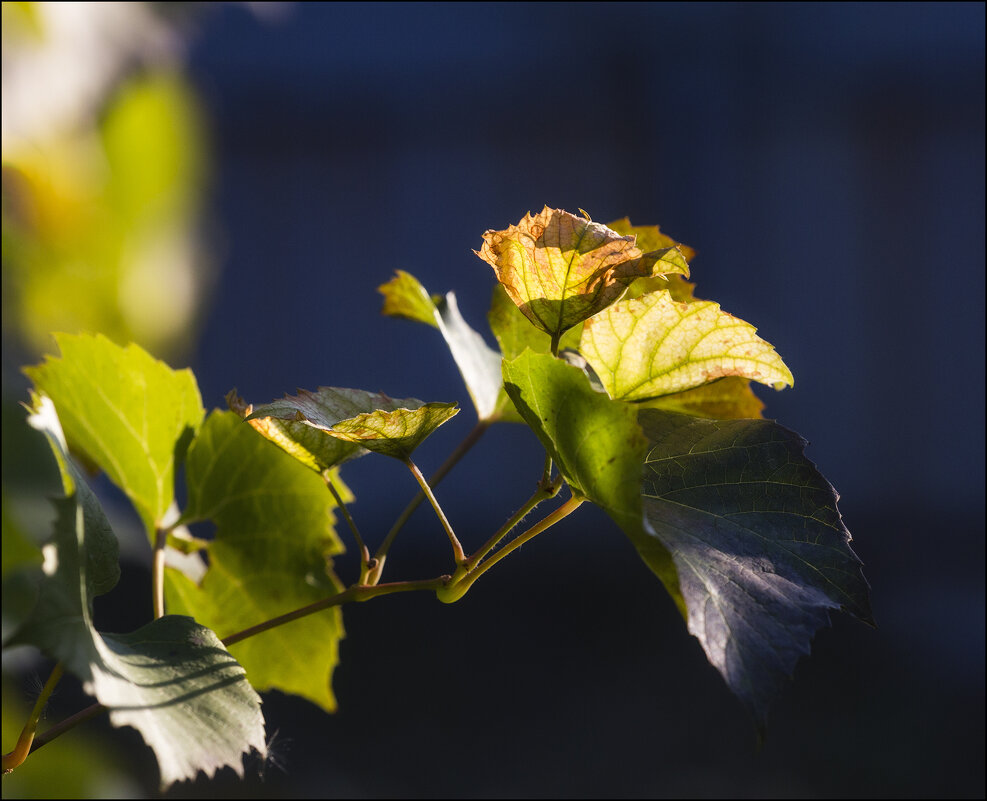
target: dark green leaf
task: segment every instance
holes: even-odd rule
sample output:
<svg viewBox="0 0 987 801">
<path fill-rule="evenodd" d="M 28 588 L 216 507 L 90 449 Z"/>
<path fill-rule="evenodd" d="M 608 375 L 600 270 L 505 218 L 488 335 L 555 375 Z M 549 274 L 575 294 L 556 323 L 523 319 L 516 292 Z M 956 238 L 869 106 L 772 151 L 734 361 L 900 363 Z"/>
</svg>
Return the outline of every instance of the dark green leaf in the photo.
<svg viewBox="0 0 987 801">
<path fill-rule="evenodd" d="M 700 640 L 711 662 L 762 726 L 768 705 L 802 654 L 808 653 L 814 632 L 828 623 L 828 609 L 842 609 L 868 622 L 871 618 L 867 586 L 836 505 L 838 495 L 803 454 L 805 440 L 769 420 L 708 420 L 643 408 L 638 419 L 651 445 L 645 463 L 643 505 L 649 533 L 673 556 L 690 631 Z"/>
</svg>

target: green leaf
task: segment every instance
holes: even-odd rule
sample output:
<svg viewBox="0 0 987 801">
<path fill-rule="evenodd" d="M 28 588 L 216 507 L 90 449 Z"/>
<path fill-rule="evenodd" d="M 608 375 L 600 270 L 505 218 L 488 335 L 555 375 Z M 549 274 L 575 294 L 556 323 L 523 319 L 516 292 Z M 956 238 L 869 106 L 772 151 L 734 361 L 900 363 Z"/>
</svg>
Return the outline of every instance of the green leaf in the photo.
<svg viewBox="0 0 987 801">
<path fill-rule="evenodd" d="M 503 391 L 501 373 L 501 355 L 488 346 L 481 335 L 466 323 L 459 310 L 455 294 L 451 291 L 443 297 L 431 297 L 415 277 L 399 269 L 396 278 L 378 288 L 385 298 L 382 312 L 386 315 L 402 317 L 426 323 L 439 329 L 451 352 L 476 409 L 480 421 L 493 422 L 506 416 L 515 418 L 512 406 Z"/>
<path fill-rule="evenodd" d="M 792 375 L 772 346 L 757 336 L 753 326 L 720 310 L 719 304 L 709 302 L 677 303 L 666 290 L 619 302 L 585 323 L 580 343 L 580 351 L 594 369 L 611 398 L 631 401 L 644 400 L 690 389 L 725 376 L 741 376 L 778 388 L 793 384 Z"/>
<path fill-rule="evenodd" d="M 418 321 L 436 328 L 439 327 L 436 317 L 436 307 L 431 297 L 415 277 L 403 270 L 397 270 L 394 278 L 379 287 L 378 291 L 384 296 L 383 314 Z"/>
<path fill-rule="evenodd" d="M 682 254 L 674 247 L 646 253 L 636 246 L 633 236 L 621 236 L 605 226 L 560 210 L 546 208 L 535 217 L 528 213 L 517 225 L 501 231 L 486 231 L 479 256 L 490 264 L 510 297 L 530 321 L 557 342 L 566 330 L 606 308 L 624 292 L 627 285 L 639 277 L 678 272 L 688 277 L 688 265 Z"/>
<path fill-rule="evenodd" d="M 574 491 L 602 507 L 623 525 L 638 525 L 641 517 L 640 481 L 646 441 L 637 422 L 637 410 L 630 405 L 613 401 L 592 389 L 586 376 L 581 370 L 547 354 L 537 354 L 527 350 L 514 360 L 503 362 L 505 387 L 520 414 L 537 435 Z"/>
<path fill-rule="evenodd" d="M 344 589 L 332 571 L 330 557 L 344 550 L 333 529 L 333 500 L 322 478 L 262 438 L 233 413 L 213 411 L 189 451 L 186 473 L 189 498 L 184 520 L 212 520 L 216 525 L 215 539 L 208 543 L 208 569 L 199 582 L 170 567 L 166 572 L 166 598 L 169 610 L 188 614 L 226 636 L 334 594 Z M 277 689 L 304 697 L 331 712 L 336 706 L 330 680 L 338 659 L 338 642 L 343 635 L 342 614 L 336 607 L 257 635 L 231 647 L 253 686 L 259 690 Z M 353 497 L 337 479 L 336 485 L 345 501 Z"/>
<path fill-rule="evenodd" d="M 190 369 L 175 371 L 134 344 L 122 349 L 103 336 L 55 334 L 62 358 L 48 356 L 41 365 L 23 369 L 38 391 L 48 395 L 56 405 L 70 448 L 103 470 L 131 499 L 150 537 L 174 499 L 174 471 L 204 415 L 198 387 Z"/>
<path fill-rule="evenodd" d="M 367 450 L 356 443 L 328 436 L 326 431 L 340 421 L 371 411 L 420 407 L 422 402 L 415 399 L 394 399 L 384 394 L 344 388 L 320 387 L 316 393 L 299 389 L 299 394 L 256 407 L 250 407 L 232 393 L 228 397 L 232 410 L 245 417 L 257 431 L 307 466 L 318 472 L 365 454 Z"/>
<path fill-rule="evenodd" d="M 593 390 L 584 371 L 549 355 L 526 351 L 516 359 L 504 362 L 505 387 L 525 421 L 533 429 L 567 481 L 574 490 L 603 508 L 625 532 L 649 567 L 659 576 L 681 611 L 685 610 L 684 602 L 677 590 L 677 576 L 670 556 L 660 541 L 645 531 L 641 495 L 641 478 L 647 442 L 638 423 L 636 407 L 609 399 L 606 395 Z"/>
<path fill-rule="evenodd" d="M 836 505 L 837 493 L 803 454 L 805 440 L 769 420 L 713 421 L 644 408 L 638 418 L 650 444 L 643 485 L 643 507 L 649 533 L 672 555 L 690 632 L 699 639 L 709 659 L 763 728 L 767 707 L 802 654 L 808 654 L 813 633 L 829 622 L 827 610 L 841 608 L 866 622 L 871 620 L 867 586 Z"/>
<path fill-rule="evenodd" d="M 164 788 L 176 781 L 194 778 L 200 770 L 211 776 L 221 767 L 231 766 L 242 777 L 242 754 L 253 748 L 266 754 L 263 718 L 260 711 L 260 700 L 245 678 L 244 671 L 213 633 L 188 617 L 165 616 L 129 634 L 99 634 L 92 626 L 93 597 L 109 591 L 118 579 L 117 543 L 100 505 L 70 460 L 53 403 L 45 396 L 35 398 L 31 424 L 46 434 L 61 468 L 66 497 L 54 501 L 57 515 L 52 540 L 44 546 L 44 578 L 34 612 L 11 643 L 36 645 L 80 678 L 86 691 L 108 708 L 112 725 L 136 727 L 157 757 Z"/>
<path fill-rule="evenodd" d="M 390 411 L 378 410 L 335 423 L 326 433 L 339 439 L 360 444 L 369 450 L 407 462 L 413 452 L 434 430 L 457 414 L 459 410 L 457 403 L 428 403 L 414 408 L 401 408 Z"/>
</svg>

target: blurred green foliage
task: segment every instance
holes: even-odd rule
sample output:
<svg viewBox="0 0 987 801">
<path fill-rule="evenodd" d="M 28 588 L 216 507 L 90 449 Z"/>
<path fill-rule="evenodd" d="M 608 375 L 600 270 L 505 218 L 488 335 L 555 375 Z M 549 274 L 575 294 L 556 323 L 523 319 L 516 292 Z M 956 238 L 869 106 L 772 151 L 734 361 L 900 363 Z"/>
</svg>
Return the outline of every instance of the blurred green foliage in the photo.
<svg viewBox="0 0 987 801">
<path fill-rule="evenodd" d="M 50 348 L 50 332 L 100 332 L 119 342 L 135 341 L 156 353 L 171 355 L 188 349 L 208 265 L 197 244 L 196 227 L 199 217 L 204 158 L 202 123 L 194 97 L 180 74 L 171 71 L 134 78 L 119 89 L 94 130 L 78 135 L 57 133 L 49 140 L 4 150 L 3 159 L 3 316 L 5 336 L 13 335 L 34 354 Z"/>
</svg>

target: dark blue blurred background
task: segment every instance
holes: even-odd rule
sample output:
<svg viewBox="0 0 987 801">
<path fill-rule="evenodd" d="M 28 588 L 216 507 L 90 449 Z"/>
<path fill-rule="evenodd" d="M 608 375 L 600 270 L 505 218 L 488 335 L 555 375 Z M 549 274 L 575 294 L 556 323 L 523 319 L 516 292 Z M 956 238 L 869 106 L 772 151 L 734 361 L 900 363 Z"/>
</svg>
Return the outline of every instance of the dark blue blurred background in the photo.
<svg viewBox="0 0 987 801">
<path fill-rule="evenodd" d="M 766 744 L 757 750 L 753 727 L 687 632 L 660 586 L 607 517 L 587 509 L 509 559 L 452 608 L 411 595 L 346 609 L 348 635 L 335 683 L 341 711 L 331 718 L 302 701 L 271 694 L 265 708 L 288 772 L 269 768 L 265 784 L 220 781 L 220 792 L 301 796 L 983 797 L 984 789 L 984 4 L 513 4 L 299 4 L 271 20 L 228 5 L 204 17 L 189 64 L 211 122 L 214 154 L 213 212 L 224 264 L 193 365 L 209 407 L 234 386 L 252 403 L 326 383 L 464 404 L 464 412 L 420 450 L 422 469 L 433 470 L 471 426 L 469 401 L 439 336 L 425 327 L 381 317 L 375 288 L 400 268 L 414 273 L 432 293 L 455 289 L 466 318 L 484 330 L 493 272 L 471 253 L 486 228 L 502 228 L 544 205 L 654 225 L 695 248 L 697 293 L 758 326 L 797 376 L 794 390 L 761 392 L 771 416 L 810 439 L 808 454 L 843 495 L 841 508 L 873 587 L 877 631 L 837 616 L 772 712 Z M 437 493 L 469 549 L 476 546 L 527 496 L 542 467 L 539 447 L 526 428 L 495 428 Z M 377 543 L 414 490 L 402 468 L 367 457 L 344 473 L 359 498 L 352 509 L 368 539 Z M 447 570 L 448 546 L 434 519 L 422 509 L 391 552 L 390 579 L 425 577 Z M 172 794 L 213 792 L 200 783 Z"/>
</svg>

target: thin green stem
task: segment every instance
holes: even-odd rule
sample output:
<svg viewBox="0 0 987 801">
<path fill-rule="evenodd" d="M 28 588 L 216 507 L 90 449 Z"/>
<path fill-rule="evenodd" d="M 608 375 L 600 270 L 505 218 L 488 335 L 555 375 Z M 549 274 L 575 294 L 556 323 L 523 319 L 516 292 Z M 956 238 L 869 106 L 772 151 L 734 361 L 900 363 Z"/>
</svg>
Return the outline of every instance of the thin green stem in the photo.
<svg viewBox="0 0 987 801">
<path fill-rule="evenodd" d="M 322 472 L 323 479 L 348 525 L 354 537 L 360 554 L 361 564 L 358 584 L 367 583 L 367 578 L 371 569 L 376 566 L 376 561 L 370 558 L 369 552 L 349 511 L 333 482 L 330 470 L 328 469 Z"/>
<path fill-rule="evenodd" d="M 395 593 L 422 590 L 436 590 L 445 586 L 449 576 L 441 576 L 433 579 L 399 582 L 372 586 L 366 585 L 354 585 L 337 594 L 263 622 L 226 637 L 221 641 L 228 647 L 264 632 L 335 606 L 350 602 L 362 602 L 372 598 Z"/>
<path fill-rule="evenodd" d="M 539 484 L 543 487 L 548 487 L 551 483 L 551 477 L 553 462 L 551 455 L 546 451 L 543 473 Z"/>
<path fill-rule="evenodd" d="M 27 721 L 24 726 L 14 749 L 2 757 L 2 767 L 4 775 L 21 765 L 33 748 L 38 722 L 49 699 L 63 672 L 62 662 L 55 665 L 42 690 Z"/>
<path fill-rule="evenodd" d="M 584 502 L 585 498 L 573 496 L 561 506 L 516 538 L 478 567 L 457 581 L 444 586 L 436 592 L 439 600 L 445 603 L 451 603 L 459 600 L 479 577 L 512 552 L 526 543 L 539 534 L 570 514 Z"/>
<path fill-rule="evenodd" d="M 415 477 L 431 504 L 446 531 L 453 549 L 456 566 L 462 565 L 465 561 L 465 554 L 462 547 L 442 509 L 434 495 L 428 483 L 415 463 L 409 458 L 404 462 Z"/>
<path fill-rule="evenodd" d="M 538 505 L 544 501 L 557 495 L 562 483 L 561 477 L 557 478 L 555 482 L 542 483 L 540 481 L 538 488 L 532 495 L 484 545 L 467 559 L 464 565 L 465 573 L 474 570 L 477 566 L 520 521 Z M 454 583 L 457 578 L 454 574 Z"/>
<path fill-rule="evenodd" d="M 165 616 L 164 590 L 165 558 L 168 528 L 156 528 L 152 565 L 152 590 L 153 612 L 154 620 Z"/>
<path fill-rule="evenodd" d="M 379 582 L 388 551 L 397 535 L 407 522 L 411 515 L 426 498 L 424 491 L 420 491 L 408 504 L 392 526 L 374 556 L 377 561 L 377 566 L 371 570 L 367 583 L 374 584 Z M 428 480 L 429 486 L 434 489 L 451 470 L 479 440 L 492 423 L 488 420 L 480 420 Z"/>
</svg>

